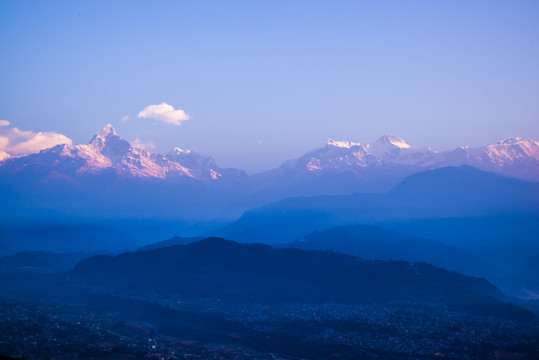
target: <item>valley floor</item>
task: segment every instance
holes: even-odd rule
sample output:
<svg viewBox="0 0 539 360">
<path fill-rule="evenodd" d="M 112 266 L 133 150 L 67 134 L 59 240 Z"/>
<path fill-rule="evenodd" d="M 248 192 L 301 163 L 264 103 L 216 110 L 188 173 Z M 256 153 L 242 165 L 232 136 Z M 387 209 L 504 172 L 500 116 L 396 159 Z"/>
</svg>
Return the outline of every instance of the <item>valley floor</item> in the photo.
<svg viewBox="0 0 539 360">
<path fill-rule="evenodd" d="M 439 304 L 421 305 L 406 303 L 348 305 L 331 303 L 303 304 L 250 304 L 221 301 L 217 299 L 163 299 L 159 302 L 101 294 L 89 297 L 86 304 L 80 305 L 9 300 L 0 302 L 0 355 L 26 359 L 142 359 L 407 359 L 537 359 L 539 355 L 539 321 L 535 319 L 519 320 L 480 316 Z"/>
</svg>

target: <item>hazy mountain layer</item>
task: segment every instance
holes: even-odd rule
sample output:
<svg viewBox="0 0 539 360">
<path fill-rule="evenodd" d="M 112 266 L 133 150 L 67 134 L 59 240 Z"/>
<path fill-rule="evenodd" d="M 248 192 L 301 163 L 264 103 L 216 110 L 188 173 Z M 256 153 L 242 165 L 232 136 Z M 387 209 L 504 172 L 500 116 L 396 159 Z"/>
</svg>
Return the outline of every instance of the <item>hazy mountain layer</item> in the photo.
<svg viewBox="0 0 539 360">
<path fill-rule="evenodd" d="M 176 147 L 165 155 L 134 147 L 117 135 L 112 126 L 107 125 L 93 137 L 87 145 L 59 145 L 28 156 L 0 160 L 0 190 L 7 201 L 3 209 L 12 214 L 10 207 L 26 209 L 43 208 L 63 213 L 90 216 L 107 216 L 118 213 L 128 217 L 187 218 L 193 219 L 232 218 L 251 208 L 287 197 L 302 195 L 343 194 L 354 192 L 385 192 L 406 177 L 420 171 L 448 166 L 469 165 L 483 170 L 521 179 L 539 181 L 539 144 L 531 139 L 509 138 L 492 145 L 474 149 L 464 147 L 448 152 L 438 152 L 428 148 L 411 146 L 399 138 L 387 135 L 368 145 L 343 141 L 329 140 L 325 147 L 307 153 L 298 159 L 288 161 L 276 169 L 249 177 L 239 169 L 221 169 L 213 158 Z"/>
<path fill-rule="evenodd" d="M 408 177 L 388 192 L 384 194 L 356 194 L 332 196 L 298 197 L 285 199 L 247 212 L 236 222 L 218 232 L 222 236 L 241 241 L 261 241 L 275 243 L 290 242 L 315 230 L 322 230 L 333 226 L 369 222 L 426 218 L 477 217 L 511 214 L 539 216 L 539 184 L 506 178 L 467 166 L 450 167 L 418 173 Z"/>
<path fill-rule="evenodd" d="M 470 274 L 480 273 L 481 261 L 476 257 L 472 256 L 457 248 L 442 243 L 373 226 L 363 225 L 351 225 L 332 228 L 326 230 L 313 232 L 285 246 L 307 250 L 329 250 L 352 255 L 369 260 L 401 260 L 413 262 L 425 262 L 437 266 Z"/>
</svg>

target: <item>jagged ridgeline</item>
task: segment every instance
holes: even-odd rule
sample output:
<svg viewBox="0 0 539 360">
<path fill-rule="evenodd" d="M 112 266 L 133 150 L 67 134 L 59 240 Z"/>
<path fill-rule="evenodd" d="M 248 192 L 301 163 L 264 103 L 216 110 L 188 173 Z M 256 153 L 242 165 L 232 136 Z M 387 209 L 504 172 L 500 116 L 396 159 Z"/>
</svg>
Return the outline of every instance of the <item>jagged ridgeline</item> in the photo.
<svg viewBox="0 0 539 360">
<path fill-rule="evenodd" d="M 479 169 L 525 180 L 539 181 L 539 144 L 531 139 L 509 138 L 492 145 L 479 148 L 462 147 L 452 151 L 438 152 L 429 148 L 412 146 L 399 138 L 387 135 L 368 145 L 352 142 L 329 140 L 324 147 L 307 153 L 298 159 L 288 161 L 278 168 L 251 176 L 239 169 L 224 169 L 218 166 L 212 157 L 176 147 L 165 155 L 151 152 L 131 145 L 117 134 L 111 125 L 107 125 L 85 145 L 59 145 L 41 152 L 17 158 L 8 158 L 0 161 L 0 190 L 3 200 L 2 215 L 12 217 L 42 217 L 46 214 L 67 214 L 76 216 L 121 217 L 207 220 L 216 218 L 231 219 L 251 208 L 286 197 L 302 195 L 343 194 L 358 192 L 387 191 L 408 176 L 421 171 L 449 166 L 469 165 Z"/>
</svg>

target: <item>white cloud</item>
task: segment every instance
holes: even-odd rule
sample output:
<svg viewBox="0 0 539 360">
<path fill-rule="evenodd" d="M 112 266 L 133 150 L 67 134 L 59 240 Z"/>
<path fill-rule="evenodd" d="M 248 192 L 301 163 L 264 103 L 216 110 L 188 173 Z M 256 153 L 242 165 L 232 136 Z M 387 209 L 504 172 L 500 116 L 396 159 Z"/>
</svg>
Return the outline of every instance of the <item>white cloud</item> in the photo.
<svg viewBox="0 0 539 360">
<path fill-rule="evenodd" d="M 153 150 L 156 146 L 153 142 L 149 141 L 150 142 L 144 142 L 142 141 L 138 138 L 137 138 L 130 143 L 133 147 L 134 147 L 143 149 L 149 151 Z"/>
<path fill-rule="evenodd" d="M 41 150 L 55 146 L 59 144 L 72 144 L 72 140 L 61 134 L 53 132 L 44 132 L 22 131 L 15 127 L 10 127 L 9 121 L 4 120 L 0 120 L 0 151 L 4 151 L 12 156 L 21 156 L 39 152 Z"/>
<path fill-rule="evenodd" d="M 157 105 L 150 105 L 145 108 L 139 112 L 138 117 L 141 118 L 152 118 L 156 120 L 175 125 L 180 126 L 183 121 L 188 120 L 190 116 L 186 114 L 184 110 L 178 109 L 174 109 L 174 107 L 164 102 Z"/>
<path fill-rule="evenodd" d="M 129 116 L 125 115 L 127 116 L 123 116 L 121 119 L 121 122 L 124 123 L 129 119 Z"/>
</svg>

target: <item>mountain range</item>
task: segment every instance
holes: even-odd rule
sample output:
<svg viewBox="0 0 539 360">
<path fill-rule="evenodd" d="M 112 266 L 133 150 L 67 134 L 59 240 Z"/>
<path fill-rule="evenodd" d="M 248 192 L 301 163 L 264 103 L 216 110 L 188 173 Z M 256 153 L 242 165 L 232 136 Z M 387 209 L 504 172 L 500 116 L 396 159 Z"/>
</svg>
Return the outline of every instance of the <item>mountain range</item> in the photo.
<svg viewBox="0 0 539 360">
<path fill-rule="evenodd" d="M 523 265 L 533 263 L 533 259 L 539 255 L 539 243 L 536 235 L 539 231 L 539 183 L 504 177 L 468 166 L 435 169 L 410 175 L 386 193 L 355 193 L 344 195 L 301 196 L 288 198 L 247 211 L 236 221 L 211 234 L 243 242 L 261 242 L 309 249 L 332 250 L 372 259 L 390 259 L 423 260 L 437 265 L 471 274 L 482 274 L 506 290 L 516 294 L 536 285 L 537 267 Z M 372 225 L 399 232 L 392 233 L 382 229 L 365 228 L 364 225 Z M 462 250 L 468 254 L 459 253 L 455 248 Z M 440 242 L 451 247 L 445 249 Z"/>
<path fill-rule="evenodd" d="M 492 145 L 479 148 L 462 147 L 452 151 L 438 152 L 429 148 L 412 146 L 399 138 L 387 135 L 368 145 L 344 141 L 329 140 L 325 146 L 307 153 L 300 158 L 287 161 L 278 168 L 249 176 L 242 170 L 220 168 L 212 157 L 176 147 L 165 155 L 151 152 L 132 145 L 117 134 L 111 125 L 107 125 L 85 145 L 59 145 L 28 156 L 6 158 L 0 162 L 0 194 L 5 201 L 1 210 L 4 217 L 43 217 L 43 213 L 90 217 L 186 219 L 195 221 L 217 219 L 231 220 L 238 217 L 245 211 L 270 202 L 293 196 L 336 195 L 358 192 L 386 192 L 408 176 L 422 171 L 450 166 L 468 165 L 504 176 L 539 182 L 539 144 L 534 140 L 519 138 L 509 138 Z"/>
<path fill-rule="evenodd" d="M 219 168 L 213 158 L 176 147 L 165 155 L 150 152 L 142 148 L 131 146 L 130 143 L 118 136 L 113 127 L 109 124 L 96 134 L 87 145 L 72 145 L 64 144 L 43 150 L 39 153 L 3 161 L 3 167 L 7 167 L 7 172 L 16 173 L 29 166 L 46 171 L 48 178 L 61 177 L 68 177 L 72 179 L 95 175 L 113 170 L 119 177 L 146 178 L 165 178 L 186 177 L 201 180 L 214 180 L 222 177 L 225 170 Z M 235 175 L 243 176 L 244 172 L 232 170 Z"/>
<path fill-rule="evenodd" d="M 273 243 L 285 243 L 296 239 L 314 230 L 322 230 L 330 227 L 350 224 L 383 222 L 391 220 L 431 219 L 515 215 L 522 216 L 526 215 L 537 217 L 539 213 L 539 183 L 507 178 L 468 166 L 442 168 L 422 172 L 408 176 L 386 193 L 355 193 L 343 195 L 325 195 L 305 197 L 291 197 L 247 211 L 235 222 L 220 230 L 216 235 L 236 240 L 249 242 L 258 241 Z"/>
<path fill-rule="evenodd" d="M 507 138 L 495 144 L 477 148 L 461 147 L 451 151 L 438 152 L 427 147 L 419 147 L 408 145 L 403 139 L 385 134 L 373 143 L 364 146 L 358 142 L 338 141 L 329 139 L 324 147 L 309 152 L 297 159 L 287 161 L 278 168 L 254 176 L 272 178 L 283 176 L 294 178 L 308 174 L 321 174 L 350 172 L 360 180 L 369 179 L 369 170 L 376 176 L 376 172 L 391 166 L 398 173 L 400 167 L 410 167 L 414 170 L 438 168 L 448 166 L 468 165 L 480 169 L 526 180 L 539 181 L 539 143 L 533 140 L 519 137 Z M 212 157 L 177 147 L 164 155 L 133 146 L 119 136 L 111 125 L 107 124 L 102 130 L 95 134 L 87 145 L 74 145 L 62 144 L 38 153 L 16 158 L 5 156 L 0 159 L 3 173 L 16 173 L 29 166 L 48 171 L 49 178 L 60 177 L 78 178 L 111 171 L 122 177 L 172 179 L 184 177 L 205 181 L 217 180 L 226 177 L 247 177 L 243 171 L 236 169 L 221 169 Z"/>
<path fill-rule="evenodd" d="M 366 260 L 400 260 L 412 262 L 424 262 L 447 269 L 467 274 L 478 274 L 482 264 L 480 260 L 455 247 L 438 242 L 389 230 L 375 226 L 363 225 L 349 225 L 336 227 L 320 231 L 316 231 L 306 235 L 289 244 L 282 246 L 307 250 L 328 250 L 353 255 Z"/>
<path fill-rule="evenodd" d="M 539 180 L 539 143 L 533 140 L 519 137 L 505 139 L 495 144 L 477 148 L 461 147 L 451 151 L 438 152 L 426 147 L 417 147 L 409 145 L 402 139 L 388 135 L 384 135 L 373 143 L 365 146 L 355 142 L 328 140 L 325 147 L 309 152 L 298 159 L 288 161 L 276 170 L 271 170 L 270 173 L 277 172 L 288 176 L 308 172 L 321 174 L 326 173 L 334 173 L 351 171 L 356 174 L 359 179 L 366 178 L 367 171 L 379 171 L 387 167 L 413 167 L 417 170 L 433 169 L 449 166 L 469 165 L 484 170 L 522 179 L 535 181 Z"/>
</svg>

